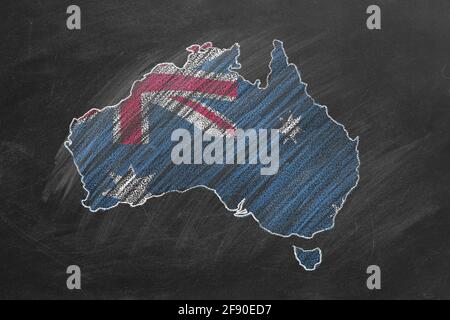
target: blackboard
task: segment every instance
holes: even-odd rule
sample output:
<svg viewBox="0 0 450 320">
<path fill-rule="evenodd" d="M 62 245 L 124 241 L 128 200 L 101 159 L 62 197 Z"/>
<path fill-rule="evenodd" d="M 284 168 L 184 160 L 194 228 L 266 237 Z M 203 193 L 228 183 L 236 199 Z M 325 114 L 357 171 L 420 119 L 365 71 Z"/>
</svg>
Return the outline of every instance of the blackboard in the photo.
<svg viewBox="0 0 450 320">
<path fill-rule="evenodd" d="M 253 299 L 330 299 L 334 298 L 415 299 L 450 298 L 450 218 L 449 214 L 450 112 L 450 1 L 376 1 L 381 10 L 381 30 L 368 30 L 366 8 L 373 2 L 356 0 L 342 1 L 201 1 L 98 1 L 77 0 L 75 4 L 81 8 L 81 30 L 68 30 L 66 25 L 68 1 L 9 1 L 2 3 L 0 62 L 0 266 L 0 298 L 44 298 Z M 360 136 L 360 182 L 337 217 L 335 229 L 319 234 L 311 240 L 274 237 L 260 229 L 252 219 L 237 219 L 229 215 L 212 192 L 196 189 L 183 194 L 170 194 L 135 208 L 123 205 L 107 212 L 91 213 L 80 204 L 84 191 L 70 155 L 63 146 L 71 120 L 92 108 L 115 104 L 126 96 L 132 83 L 156 64 L 168 60 L 182 65 L 188 53 L 183 49 L 192 44 L 210 41 L 224 48 L 238 42 L 241 47 L 241 74 L 252 81 L 267 78 L 272 39 L 281 39 L 291 62 L 297 65 L 311 95 L 320 103 L 328 106 L 331 116 L 346 127 L 352 137 Z M 292 257 L 292 244 L 308 248 L 320 246 L 324 253 L 322 265 L 315 272 L 305 272 Z M 66 286 L 66 267 L 74 264 L 80 266 L 82 273 L 82 290 L 69 291 Z M 370 265 L 379 265 L 382 273 L 382 290 L 368 290 L 366 268 Z"/>
</svg>

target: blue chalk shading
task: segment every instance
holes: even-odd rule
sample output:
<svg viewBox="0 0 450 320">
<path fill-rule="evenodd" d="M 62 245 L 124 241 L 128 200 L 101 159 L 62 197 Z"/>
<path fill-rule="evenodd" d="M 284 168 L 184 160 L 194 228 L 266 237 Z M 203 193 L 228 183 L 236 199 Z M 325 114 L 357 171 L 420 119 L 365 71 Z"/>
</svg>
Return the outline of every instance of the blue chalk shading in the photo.
<svg viewBox="0 0 450 320">
<path fill-rule="evenodd" d="M 301 130 L 295 140 L 284 143 L 281 136 L 279 155 L 279 170 L 277 174 L 264 176 L 260 174 L 261 164 L 175 165 L 171 160 L 171 150 L 177 143 L 170 140 L 173 130 L 183 128 L 193 132 L 193 125 L 174 113 L 157 105 L 148 105 L 149 112 L 147 116 L 149 143 L 136 145 L 124 145 L 113 141 L 114 119 L 115 106 L 105 108 L 86 121 L 72 123 L 66 146 L 72 155 L 87 194 L 82 203 L 93 212 L 109 209 L 118 205 L 121 200 L 108 196 L 107 191 L 114 187 L 115 183 L 112 173 L 123 177 L 131 166 L 138 177 L 154 176 L 145 193 L 145 199 L 173 191 L 184 191 L 194 187 L 204 187 L 215 191 L 230 212 L 245 210 L 258 222 L 261 228 L 273 234 L 284 237 L 293 235 L 310 239 L 317 233 L 333 228 L 336 215 L 359 180 L 358 138 L 352 139 L 344 127 L 329 116 L 327 108 L 315 102 L 309 95 L 296 67 L 289 62 L 281 41 L 274 41 L 267 86 L 262 88 L 238 76 L 238 98 L 233 101 L 215 100 L 211 98 L 199 100 L 221 113 L 242 129 L 264 129 L 279 128 L 282 124 L 281 120 L 289 117 L 300 118 L 299 126 Z M 223 73 L 237 72 L 238 67 L 239 46 L 234 45 L 213 60 L 200 65 L 198 69 L 210 72 Z M 320 249 L 306 251 L 295 247 L 296 255 L 305 266 L 313 270 L 320 261 Z M 238 207 L 244 198 L 243 206 Z"/>
<path fill-rule="evenodd" d="M 320 248 L 316 248 L 311 250 L 306 250 L 299 247 L 293 246 L 295 256 L 300 265 L 307 271 L 314 271 L 320 264 L 322 260 L 322 255 L 321 250 Z"/>
</svg>

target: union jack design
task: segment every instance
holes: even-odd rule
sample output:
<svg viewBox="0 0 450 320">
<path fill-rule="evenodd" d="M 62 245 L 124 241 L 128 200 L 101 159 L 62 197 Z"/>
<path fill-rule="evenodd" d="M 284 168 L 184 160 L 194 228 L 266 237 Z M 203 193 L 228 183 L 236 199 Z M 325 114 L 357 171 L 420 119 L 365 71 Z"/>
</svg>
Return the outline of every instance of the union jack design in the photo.
<svg viewBox="0 0 450 320">
<path fill-rule="evenodd" d="M 122 144 L 144 144 L 149 143 L 148 128 L 148 109 L 151 104 L 155 104 L 174 113 L 210 135 L 219 136 L 233 136 L 237 127 L 231 120 L 207 105 L 198 101 L 201 98 L 206 98 L 233 102 L 238 96 L 238 74 L 233 72 L 226 73 L 212 72 L 197 69 L 197 67 L 221 54 L 222 49 L 214 48 L 210 49 L 212 45 L 209 41 L 202 46 L 194 45 L 186 49 L 191 52 L 184 68 L 179 68 L 171 63 L 159 64 L 140 81 L 135 83 L 129 97 L 120 103 L 116 109 L 113 133 L 114 142 Z"/>
</svg>

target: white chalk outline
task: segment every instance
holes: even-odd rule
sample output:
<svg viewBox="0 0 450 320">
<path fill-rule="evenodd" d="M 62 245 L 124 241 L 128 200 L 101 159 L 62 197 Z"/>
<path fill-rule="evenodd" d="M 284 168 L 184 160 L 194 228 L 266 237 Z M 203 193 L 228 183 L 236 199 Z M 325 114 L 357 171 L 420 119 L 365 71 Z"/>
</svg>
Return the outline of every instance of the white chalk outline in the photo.
<svg viewBox="0 0 450 320">
<path fill-rule="evenodd" d="M 294 253 L 294 255 L 296 259 L 306 272 L 307 271 L 315 271 L 318 266 L 322 263 L 322 252 L 320 248 L 318 247 L 309 250 L 293 245 Z M 302 262 L 300 258 L 298 257 L 297 253 L 297 249 L 298 249 L 304 252 L 313 252 L 317 250 L 319 251 L 319 261 L 316 263 L 314 265 L 312 269 L 307 268 Z"/>
<path fill-rule="evenodd" d="M 358 164 L 356 168 L 357 175 L 357 179 L 354 186 L 345 194 L 340 205 L 332 205 L 335 211 L 332 217 L 332 226 L 319 230 L 315 232 L 310 236 L 303 235 L 293 232 L 287 235 L 277 233 L 265 228 L 252 212 L 248 212 L 243 206 L 245 198 L 239 203 L 237 209 L 231 209 L 222 199 L 216 190 L 205 185 L 196 185 L 184 190 L 170 190 L 160 194 L 146 196 L 140 204 L 133 205 L 127 202 L 118 201 L 116 205 L 106 208 L 100 208 L 93 210 L 82 202 L 89 198 L 90 192 L 85 186 L 84 177 L 75 161 L 75 157 L 69 147 L 71 145 L 72 125 L 79 118 L 73 118 L 69 127 L 69 134 L 64 144 L 66 148 L 72 156 L 73 161 L 81 178 L 83 188 L 87 193 L 86 197 L 80 203 L 90 211 L 94 213 L 98 211 L 104 211 L 112 209 L 123 203 L 127 204 L 132 207 L 136 207 L 145 203 L 148 199 L 161 197 L 169 193 L 184 193 L 196 188 L 204 188 L 208 190 L 213 191 L 227 210 L 234 213 L 234 217 L 246 217 L 250 215 L 258 224 L 260 228 L 272 235 L 284 238 L 288 238 L 293 236 L 304 239 L 312 239 L 316 234 L 333 229 L 335 225 L 335 220 L 338 213 L 342 208 L 347 200 L 348 196 L 358 185 L 360 178 L 359 170 L 361 162 L 360 161 L 358 146 L 359 146 L 359 136 L 353 139 L 350 136 L 344 125 L 338 122 L 329 115 L 327 106 L 316 103 L 314 99 L 308 94 L 307 89 L 308 84 L 302 81 L 301 75 L 296 65 L 292 63 L 289 63 L 289 59 L 284 48 L 284 42 L 275 38 L 272 42 L 274 48 L 271 52 L 271 59 L 269 63 L 269 72 L 266 77 L 266 83 L 265 87 L 261 87 L 261 81 L 258 79 L 253 83 L 241 76 L 238 72 L 234 71 L 240 69 L 241 65 L 238 61 L 240 54 L 240 45 L 236 43 L 228 49 L 224 48 L 223 51 L 230 51 L 236 46 L 238 52 L 235 58 L 236 67 L 228 67 L 228 71 L 236 73 L 240 79 L 256 87 L 261 90 L 266 90 L 269 85 L 269 79 L 272 73 L 272 69 L 271 65 L 273 60 L 272 54 L 276 48 L 276 43 L 279 42 L 283 51 L 288 67 L 293 66 L 297 73 L 300 83 L 305 86 L 305 93 L 313 102 L 312 107 L 317 106 L 324 109 L 327 116 L 330 120 L 343 129 L 348 139 L 356 144 L 355 148 L 357 156 Z M 131 97 L 135 85 L 139 82 L 144 80 L 156 68 L 162 64 L 174 64 L 170 62 L 164 62 L 158 64 L 154 67 L 139 80 L 134 81 L 130 89 L 130 94 L 125 98 L 121 100 L 115 105 L 103 107 L 100 111 L 117 107 L 124 101 Z M 184 69 L 189 61 L 189 56 L 196 53 L 190 53 L 184 65 L 180 69 Z M 85 113 L 85 114 L 94 109 L 99 110 L 94 108 Z"/>
</svg>

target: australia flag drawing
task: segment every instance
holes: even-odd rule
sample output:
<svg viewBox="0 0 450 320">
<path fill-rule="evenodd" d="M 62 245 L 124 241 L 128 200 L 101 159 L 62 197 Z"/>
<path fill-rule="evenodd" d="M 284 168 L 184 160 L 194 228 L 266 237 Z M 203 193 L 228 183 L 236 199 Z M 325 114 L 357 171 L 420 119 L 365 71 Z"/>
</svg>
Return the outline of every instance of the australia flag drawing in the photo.
<svg viewBox="0 0 450 320">
<path fill-rule="evenodd" d="M 289 63 L 282 41 L 274 40 L 271 54 L 270 71 L 265 88 L 258 81 L 251 83 L 239 75 L 239 44 L 224 49 L 216 47 L 211 43 L 190 46 L 186 63 L 181 68 L 172 63 L 160 63 L 131 86 L 129 96 L 115 105 L 89 111 L 81 117 L 73 119 L 65 146 L 70 151 L 87 195 L 81 203 L 91 211 L 107 210 L 121 204 L 136 206 L 144 204 L 147 199 L 176 191 L 181 192 L 197 187 L 214 191 L 226 208 L 237 217 L 252 217 L 266 231 L 282 237 L 295 236 L 310 239 L 316 233 L 333 228 L 335 218 L 359 180 L 358 138 L 352 138 L 343 126 L 331 118 L 326 107 L 318 104 L 308 94 L 296 66 Z M 211 163 L 196 160 L 196 152 L 205 150 L 212 140 L 224 141 L 224 145 L 214 151 L 226 149 L 225 140 L 235 140 L 238 130 L 277 129 L 279 134 L 277 169 L 270 174 L 260 174 L 267 165 L 259 161 L 218 161 Z M 200 146 L 194 146 L 191 154 L 187 155 L 192 161 L 184 163 L 173 162 L 173 150 L 179 142 L 172 138 L 175 129 L 184 129 L 194 137 L 201 134 L 204 140 Z M 320 264 L 321 250 L 304 250 L 294 246 L 295 257 L 306 270 L 313 270 Z M 239 150 L 234 147 L 234 154 L 226 156 L 235 159 Z M 249 151 L 251 140 L 245 140 Z M 274 151 L 269 142 L 269 151 Z"/>
</svg>

